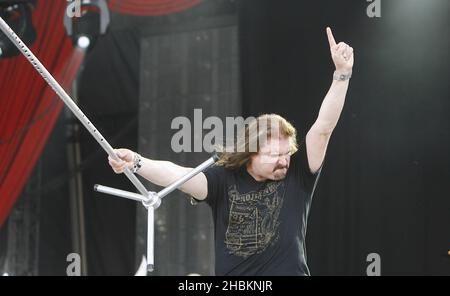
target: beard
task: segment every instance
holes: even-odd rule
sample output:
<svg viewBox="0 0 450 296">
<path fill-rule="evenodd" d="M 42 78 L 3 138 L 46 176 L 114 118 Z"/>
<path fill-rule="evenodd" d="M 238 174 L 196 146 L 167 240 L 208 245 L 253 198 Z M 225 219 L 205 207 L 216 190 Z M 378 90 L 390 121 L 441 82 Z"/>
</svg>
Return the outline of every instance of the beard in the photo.
<svg viewBox="0 0 450 296">
<path fill-rule="evenodd" d="M 275 181 L 281 180 L 285 178 L 287 174 L 287 167 L 282 167 L 284 168 L 276 168 L 273 173 L 274 180 L 277 180 Z"/>
</svg>

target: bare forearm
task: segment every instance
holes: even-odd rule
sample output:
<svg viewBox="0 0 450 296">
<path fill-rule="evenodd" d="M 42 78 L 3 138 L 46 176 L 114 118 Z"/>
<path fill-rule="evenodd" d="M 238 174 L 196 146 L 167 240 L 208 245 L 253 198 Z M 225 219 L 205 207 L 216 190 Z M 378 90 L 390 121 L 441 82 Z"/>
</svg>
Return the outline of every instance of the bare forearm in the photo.
<svg viewBox="0 0 450 296">
<path fill-rule="evenodd" d="M 351 75 L 354 63 L 354 59 L 353 48 L 342 42 L 337 44 L 330 28 L 327 28 L 327 32 L 332 58 L 335 65 L 336 73 L 336 79 L 340 80 L 333 80 L 332 84 L 322 103 L 318 117 L 312 128 L 317 133 L 330 135 L 336 126 L 344 106 L 346 96 L 349 85 L 349 79 Z"/>
<path fill-rule="evenodd" d="M 344 106 L 346 96 L 349 85 L 349 80 L 343 81 L 333 80 L 332 84 L 329 90 L 322 103 L 317 120 L 316 121 L 315 126 L 320 129 L 327 133 L 331 133 L 336 126 Z"/>
<path fill-rule="evenodd" d="M 187 173 L 193 169 L 180 166 L 168 161 L 153 160 L 146 158 L 142 158 L 142 166 L 138 173 L 141 176 L 148 180 L 152 183 L 164 187 L 169 185 L 183 176 Z"/>
<path fill-rule="evenodd" d="M 113 169 L 115 173 L 123 173 L 126 168 L 131 169 L 137 169 L 137 173 L 154 184 L 165 187 L 171 184 L 192 170 L 192 168 L 184 167 L 175 164 L 169 161 L 154 160 L 143 157 L 129 149 L 122 148 L 114 150 L 119 160 L 114 159 L 110 156 L 108 156 L 109 163 Z M 203 173 L 199 173 L 188 181 L 182 184 L 178 189 L 199 199 L 204 199 L 207 194 L 207 181 L 206 177 Z"/>
<path fill-rule="evenodd" d="M 336 70 L 336 75 L 333 79 L 332 84 L 321 105 L 318 117 L 316 121 L 306 135 L 306 142 L 308 157 L 308 162 L 311 173 L 317 172 L 323 163 L 330 138 L 333 131 L 336 126 L 344 106 L 346 96 L 349 85 L 349 79 L 353 70 L 354 59 L 353 48 L 342 42 L 337 45 L 332 33 L 331 28 L 327 28 L 327 33 L 332 57 Z"/>
</svg>

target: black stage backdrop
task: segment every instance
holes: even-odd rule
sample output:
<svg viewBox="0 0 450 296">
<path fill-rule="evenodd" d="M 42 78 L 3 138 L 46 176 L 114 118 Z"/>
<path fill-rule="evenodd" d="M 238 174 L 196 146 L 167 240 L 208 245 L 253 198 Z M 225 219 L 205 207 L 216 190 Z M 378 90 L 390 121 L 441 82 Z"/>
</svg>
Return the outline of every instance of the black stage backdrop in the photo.
<svg viewBox="0 0 450 296">
<path fill-rule="evenodd" d="M 450 247 L 450 191 L 449 184 L 450 118 L 447 113 L 450 109 L 448 80 L 449 74 L 449 19 L 450 3 L 445 0 L 418 1 L 414 0 L 381 1 L 381 18 L 369 18 L 366 13 L 369 1 L 294 1 L 245 0 L 240 2 L 240 30 L 243 98 L 246 116 L 268 111 L 283 114 L 295 123 L 302 138 L 315 120 L 322 100 L 329 88 L 334 68 L 330 57 L 325 28 L 331 26 L 337 41 L 344 41 L 354 47 L 356 60 L 345 107 L 328 149 L 325 164 L 312 206 L 308 232 L 308 260 L 313 275 L 364 275 L 369 264 L 366 260 L 369 253 L 379 253 L 381 260 L 381 274 L 396 275 L 450 274 L 450 257 L 446 255 Z"/>
</svg>

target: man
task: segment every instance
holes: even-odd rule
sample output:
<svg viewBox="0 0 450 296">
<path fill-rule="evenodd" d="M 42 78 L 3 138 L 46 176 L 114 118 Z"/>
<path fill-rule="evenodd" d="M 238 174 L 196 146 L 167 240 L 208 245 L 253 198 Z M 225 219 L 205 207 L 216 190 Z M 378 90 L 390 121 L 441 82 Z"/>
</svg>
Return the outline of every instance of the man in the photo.
<svg viewBox="0 0 450 296">
<path fill-rule="evenodd" d="M 246 127 L 245 133 L 240 136 L 233 148 L 245 149 L 226 150 L 221 154 L 217 164 L 183 184 L 179 189 L 200 201 L 206 201 L 212 209 L 215 231 L 216 275 L 309 275 L 306 259 L 305 239 L 307 222 L 312 197 L 324 160 L 328 143 L 342 111 L 354 63 L 353 48 L 342 42 L 337 45 L 330 29 L 326 28 L 332 57 L 336 69 L 330 89 L 323 101 L 317 119 L 300 145 L 297 145 L 295 128 L 281 116 L 273 114 L 262 115 Z M 109 157 L 109 162 L 116 173 L 121 173 L 127 167 L 132 169 L 153 183 L 165 187 L 189 172 L 191 168 L 182 167 L 170 162 L 146 159 L 127 149 L 117 149 L 117 154 L 122 161 L 117 162 Z M 256 152 L 252 152 L 249 147 L 256 143 Z M 258 127 L 256 135 L 250 132 L 254 126 Z M 269 124 L 260 132 L 262 122 Z"/>
</svg>

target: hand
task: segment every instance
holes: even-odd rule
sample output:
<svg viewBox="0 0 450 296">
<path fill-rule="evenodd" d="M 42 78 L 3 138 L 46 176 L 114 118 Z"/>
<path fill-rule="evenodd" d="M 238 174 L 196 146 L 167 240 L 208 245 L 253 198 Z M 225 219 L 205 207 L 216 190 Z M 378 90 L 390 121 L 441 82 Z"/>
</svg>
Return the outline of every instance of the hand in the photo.
<svg viewBox="0 0 450 296">
<path fill-rule="evenodd" d="M 326 30 L 327 31 L 328 39 L 330 47 L 331 55 L 337 71 L 344 72 L 348 72 L 352 71 L 353 66 L 354 62 L 353 48 L 343 42 L 338 43 L 337 45 L 331 30 L 328 26 Z"/>
<path fill-rule="evenodd" d="M 119 174 L 124 172 L 126 168 L 132 168 L 134 164 L 134 152 L 128 149 L 115 149 L 114 151 L 120 160 L 118 161 L 115 160 L 109 156 L 108 155 L 108 160 L 110 165 L 113 169 L 116 174 Z"/>
</svg>

